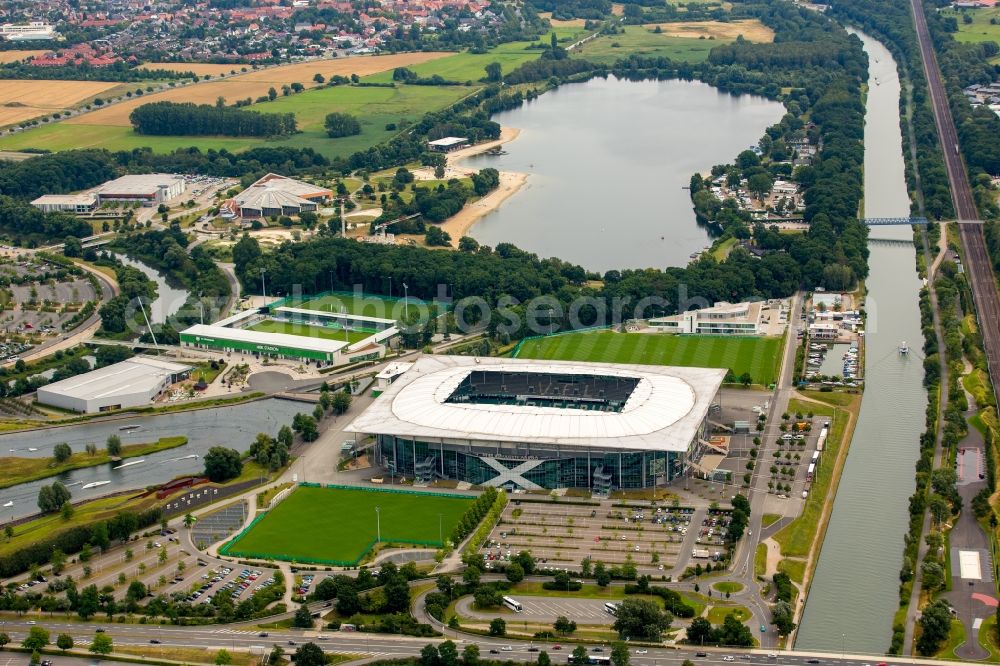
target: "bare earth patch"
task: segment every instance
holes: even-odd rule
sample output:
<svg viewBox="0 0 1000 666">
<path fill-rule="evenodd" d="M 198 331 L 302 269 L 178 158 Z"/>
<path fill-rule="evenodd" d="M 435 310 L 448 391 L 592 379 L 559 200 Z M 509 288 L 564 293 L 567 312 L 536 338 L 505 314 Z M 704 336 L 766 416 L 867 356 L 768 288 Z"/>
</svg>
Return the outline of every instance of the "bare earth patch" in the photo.
<svg viewBox="0 0 1000 666">
<path fill-rule="evenodd" d="M 733 40 L 742 35 L 745 39 L 755 42 L 771 42 L 774 38 L 774 32 L 755 19 L 728 22 L 710 21 L 698 22 L 679 22 L 655 24 L 644 26 L 651 30 L 659 27 L 664 35 L 675 37 L 700 38 L 716 37 L 716 39 Z"/>
<path fill-rule="evenodd" d="M 313 86 L 313 77 L 317 72 L 328 78 L 332 75 L 349 76 L 353 74 L 364 76 L 400 67 L 417 64 L 454 54 L 445 52 L 422 52 L 374 56 L 362 56 L 304 62 L 250 72 L 218 81 L 210 80 L 128 100 L 67 121 L 77 124 L 118 126 L 130 126 L 129 115 L 137 106 L 156 101 L 192 102 L 200 104 L 213 104 L 220 95 L 230 103 L 248 97 L 254 99 L 267 94 L 269 88 L 298 82 L 308 87 Z"/>
<path fill-rule="evenodd" d="M 549 20 L 553 28 L 568 27 L 576 28 L 580 27 L 584 27 L 586 22 L 585 19 L 574 19 L 566 20 L 552 19 L 552 12 L 540 12 L 538 16 Z"/>
</svg>

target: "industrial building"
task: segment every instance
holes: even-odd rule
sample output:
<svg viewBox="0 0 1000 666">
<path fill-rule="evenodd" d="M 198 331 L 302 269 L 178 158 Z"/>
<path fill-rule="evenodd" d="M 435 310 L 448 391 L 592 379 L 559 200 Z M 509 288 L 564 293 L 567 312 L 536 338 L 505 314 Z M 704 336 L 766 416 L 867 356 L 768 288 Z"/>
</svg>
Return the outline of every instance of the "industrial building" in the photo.
<svg viewBox="0 0 1000 666">
<path fill-rule="evenodd" d="M 329 201 L 333 196 L 333 192 L 328 189 L 302 181 L 270 173 L 261 178 L 235 197 L 224 203 L 223 208 L 229 216 L 250 219 L 283 215 L 288 216 L 315 211 L 322 204 Z"/>
<path fill-rule="evenodd" d="M 449 152 L 467 147 L 470 141 L 464 137 L 445 137 L 432 141 L 428 141 L 428 146 L 429 150 L 437 152 Z"/>
<path fill-rule="evenodd" d="M 755 302 L 729 303 L 724 301 L 715 303 L 712 307 L 682 312 L 678 314 L 649 320 L 649 327 L 662 332 L 685 334 L 745 335 L 757 335 L 761 333 L 762 313 L 765 303 L 760 301 Z"/>
<path fill-rule="evenodd" d="M 374 437 L 373 460 L 394 474 L 426 482 L 442 479 L 513 489 L 581 487 L 605 494 L 616 488 L 646 488 L 665 483 L 697 465 L 703 455 L 710 452 L 708 414 L 719 393 L 725 370 L 716 369 L 428 355 L 422 357 L 397 378 L 346 430 Z"/>
<path fill-rule="evenodd" d="M 190 366 L 161 360 L 156 358 L 138 356 L 121 362 L 40 387 L 37 391 L 37 399 L 39 403 L 81 413 L 94 413 L 136 407 L 147 407 L 172 385 L 187 378 L 192 370 Z"/>
<path fill-rule="evenodd" d="M 97 195 L 93 193 L 83 194 L 49 194 L 40 196 L 30 203 L 44 212 L 65 212 L 77 214 L 92 212 L 97 207 Z"/>
<path fill-rule="evenodd" d="M 99 203 L 114 201 L 119 202 L 139 202 L 146 206 L 156 205 L 165 201 L 181 195 L 186 190 L 186 181 L 183 176 L 172 174 L 143 174 L 139 175 L 126 175 L 103 184 L 95 190 Z"/>
<path fill-rule="evenodd" d="M 8 23 L 0 25 L 0 37 L 5 38 L 10 41 L 52 40 L 58 36 L 53 25 L 47 24 L 40 21 L 33 21 L 23 24 L 14 24 Z"/>
</svg>

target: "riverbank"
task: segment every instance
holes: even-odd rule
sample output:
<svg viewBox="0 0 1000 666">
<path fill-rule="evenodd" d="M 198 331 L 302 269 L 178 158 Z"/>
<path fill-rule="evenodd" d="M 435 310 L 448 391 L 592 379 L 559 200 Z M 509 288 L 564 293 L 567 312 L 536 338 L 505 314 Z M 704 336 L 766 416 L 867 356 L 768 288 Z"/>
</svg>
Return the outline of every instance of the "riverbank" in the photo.
<svg viewBox="0 0 1000 666">
<path fill-rule="evenodd" d="M 457 248 L 460 238 L 467 235 L 469 231 L 481 218 L 499 208 L 503 202 L 515 194 L 527 182 L 528 174 L 513 172 L 499 172 L 499 184 L 497 188 L 475 202 L 465 205 L 463 209 L 440 225 L 441 229 L 450 235 L 452 247 Z"/>
<path fill-rule="evenodd" d="M 93 456 L 83 452 L 75 452 L 65 463 L 56 463 L 50 458 L 0 457 L 0 468 L 5 471 L 0 483 L 0 488 L 5 488 L 63 474 L 71 471 L 109 463 L 114 460 L 105 449 L 99 449 Z M 155 442 L 133 444 L 123 446 L 120 457 L 121 460 L 142 456 L 185 445 L 189 441 L 186 436 L 163 437 Z"/>
</svg>

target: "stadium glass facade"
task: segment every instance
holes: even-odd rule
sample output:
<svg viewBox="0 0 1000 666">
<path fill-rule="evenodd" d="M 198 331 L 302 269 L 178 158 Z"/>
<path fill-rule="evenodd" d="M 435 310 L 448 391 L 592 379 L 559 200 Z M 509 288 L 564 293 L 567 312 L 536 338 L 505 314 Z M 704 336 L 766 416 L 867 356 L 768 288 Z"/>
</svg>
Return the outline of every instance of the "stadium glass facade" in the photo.
<svg viewBox="0 0 1000 666">
<path fill-rule="evenodd" d="M 573 487 L 605 491 L 613 489 L 639 489 L 661 485 L 682 474 L 687 454 L 682 452 L 650 451 L 619 451 L 532 445 L 503 444 L 503 451 L 496 445 L 470 443 L 466 444 L 421 441 L 389 435 L 378 435 L 376 448 L 377 463 L 398 475 L 414 477 L 424 480 L 447 479 L 463 481 L 476 485 L 489 485 L 507 488 L 546 489 Z"/>
</svg>

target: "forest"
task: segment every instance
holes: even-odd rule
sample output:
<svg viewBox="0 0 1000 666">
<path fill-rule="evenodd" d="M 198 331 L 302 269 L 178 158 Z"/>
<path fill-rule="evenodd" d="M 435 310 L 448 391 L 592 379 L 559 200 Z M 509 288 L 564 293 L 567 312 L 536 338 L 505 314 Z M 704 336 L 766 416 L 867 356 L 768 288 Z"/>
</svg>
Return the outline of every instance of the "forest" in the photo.
<svg viewBox="0 0 1000 666">
<path fill-rule="evenodd" d="M 294 113 L 265 113 L 239 109 L 221 104 L 212 105 L 161 101 L 138 106 L 131 112 L 129 119 L 135 131 L 140 134 L 151 135 L 240 136 L 268 137 L 289 135 L 298 131 Z"/>
</svg>

